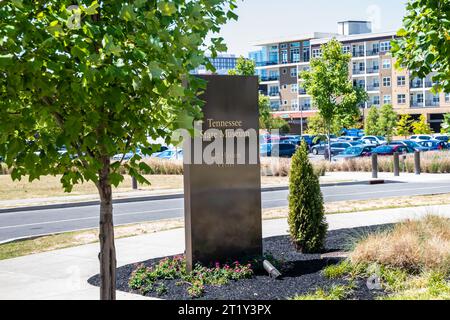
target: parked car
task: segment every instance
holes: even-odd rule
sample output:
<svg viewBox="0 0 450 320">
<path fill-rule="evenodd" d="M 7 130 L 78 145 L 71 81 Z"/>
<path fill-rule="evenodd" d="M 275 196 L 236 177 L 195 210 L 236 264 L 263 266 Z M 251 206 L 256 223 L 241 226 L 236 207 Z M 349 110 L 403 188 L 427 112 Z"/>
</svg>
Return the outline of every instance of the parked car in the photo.
<svg viewBox="0 0 450 320">
<path fill-rule="evenodd" d="M 442 134 L 434 134 L 433 137 L 433 139 L 443 141 L 448 143 L 450 139 L 448 135 Z"/>
<path fill-rule="evenodd" d="M 396 152 L 400 153 L 401 154 L 414 153 L 414 149 L 411 148 L 407 146 L 399 145 L 382 145 L 372 150 L 372 153 L 376 153 L 376 154 L 384 156 L 385 155 L 392 155 Z"/>
<path fill-rule="evenodd" d="M 332 142 L 330 145 L 331 151 L 331 155 L 333 156 L 338 154 L 342 152 L 348 148 L 354 146 L 358 145 L 360 144 L 356 142 L 338 141 L 336 142 Z M 328 144 L 326 143 L 321 143 L 321 144 L 313 146 L 311 150 L 314 155 L 324 155 L 327 157 Z"/>
<path fill-rule="evenodd" d="M 389 144 L 392 145 L 400 145 L 407 146 L 415 150 L 416 151 L 425 152 L 431 150 L 428 148 L 423 146 L 416 142 L 408 140 L 405 140 L 401 141 L 393 141 Z"/>
<path fill-rule="evenodd" d="M 156 155 L 155 158 L 163 159 L 168 160 L 183 160 L 183 150 L 181 149 L 169 149 L 167 150 L 162 152 Z"/>
<path fill-rule="evenodd" d="M 433 139 L 434 138 L 430 135 L 413 135 L 409 140 L 417 142 L 424 141 L 428 141 Z"/>
<path fill-rule="evenodd" d="M 367 146 L 359 145 L 361 146 L 356 146 L 350 147 L 345 150 L 341 153 L 337 155 L 332 158 L 333 161 L 340 161 L 354 158 L 371 156 L 372 152 L 372 150 L 376 147 L 372 146 Z"/>
<path fill-rule="evenodd" d="M 446 142 L 438 140 L 431 140 L 427 141 L 422 141 L 417 143 L 431 151 L 436 150 L 444 150 L 449 148 L 449 144 Z"/>
<path fill-rule="evenodd" d="M 360 141 L 366 145 L 374 145 L 376 146 L 385 145 L 387 144 L 387 140 L 382 136 L 363 136 Z"/>
<path fill-rule="evenodd" d="M 276 156 L 277 152 L 279 157 L 292 157 L 295 153 L 297 149 L 296 145 L 292 143 L 273 143 L 269 144 L 261 144 L 260 147 L 260 155 L 262 156 L 269 157 Z"/>
<path fill-rule="evenodd" d="M 340 141 L 348 141 L 352 142 L 353 140 L 353 142 L 361 140 L 361 138 L 360 137 L 350 136 L 342 136 L 337 139 Z"/>
</svg>

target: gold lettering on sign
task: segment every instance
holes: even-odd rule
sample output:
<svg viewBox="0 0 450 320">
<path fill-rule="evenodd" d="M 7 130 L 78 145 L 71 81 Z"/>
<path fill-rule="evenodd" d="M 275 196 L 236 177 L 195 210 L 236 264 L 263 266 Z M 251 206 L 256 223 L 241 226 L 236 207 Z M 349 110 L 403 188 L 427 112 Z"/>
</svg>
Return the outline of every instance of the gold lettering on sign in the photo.
<svg viewBox="0 0 450 320">
<path fill-rule="evenodd" d="M 243 121 L 235 120 L 221 120 L 207 119 L 208 125 L 211 128 L 223 128 L 238 127 L 242 127 Z"/>
</svg>

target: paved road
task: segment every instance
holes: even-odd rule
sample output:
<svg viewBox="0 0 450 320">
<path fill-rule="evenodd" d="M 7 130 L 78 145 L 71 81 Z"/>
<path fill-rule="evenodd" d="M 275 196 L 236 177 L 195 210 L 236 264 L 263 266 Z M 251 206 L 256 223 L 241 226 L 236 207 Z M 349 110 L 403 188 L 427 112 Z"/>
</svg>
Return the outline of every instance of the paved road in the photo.
<svg viewBox="0 0 450 320">
<path fill-rule="evenodd" d="M 98 206 L 82 207 L 14 212 L 0 213 L 0 241 L 31 236 L 98 227 Z M 420 195 L 444 193 L 450 193 L 450 182 L 442 182 L 438 183 L 390 183 L 382 185 L 371 185 L 363 184 L 355 185 L 322 187 L 325 201 L 330 202 L 348 200 L 355 200 L 372 199 L 410 195 Z M 114 209 L 114 217 L 116 225 L 183 217 L 183 199 L 168 199 L 128 203 L 115 204 Z M 263 208 L 274 208 L 287 206 L 287 190 L 280 191 L 262 192 L 262 199 Z"/>
</svg>

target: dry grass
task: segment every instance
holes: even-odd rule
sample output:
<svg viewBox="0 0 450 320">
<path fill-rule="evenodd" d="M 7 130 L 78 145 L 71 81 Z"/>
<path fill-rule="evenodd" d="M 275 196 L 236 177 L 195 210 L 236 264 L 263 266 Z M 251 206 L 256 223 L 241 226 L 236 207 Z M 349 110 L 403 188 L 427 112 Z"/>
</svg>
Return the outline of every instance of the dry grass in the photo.
<svg viewBox="0 0 450 320">
<path fill-rule="evenodd" d="M 62 188 L 60 181 L 61 176 L 44 176 L 39 179 L 30 183 L 26 177 L 20 181 L 12 181 L 10 175 L 0 175 L 0 200 L 29 199 L 36 198 L 80 195 L 97 194 L 97 190 L 94 184 L 90 182 L 74 186 L 73 191 L 69 194 L 65 193 Z M 144 175 L 151 183 L 151 185 L 139 185 L 139 189 L 145 191 L 158 191 L 172 189 L 183 189 L 183 175 Z M 262 186 L 273 185 L 287 185 L 288 181 L 287 177 L 262 177 Z M 125 177 L 125 180 L 116 188 L 113 189 L 114 193 L 133 191 L 130 177 Z"/>
<path fill-rule="evenodd" d="M 375 263 L 386 267 L 403 269 L 412 272 L 419 272 L 425 270 L 430 270 L 442 272 L 446 274 L 450 273 L 450 219 L 431 215 L 419 220 L 409 220 L 398 224 L 394 226 L 393 230 L 377 234 L 370 235 L 359 243 L 351 254 L 350 259 L 353 264 L 366 264 Z"/>
<path fill-rule="evenodd" d="M 425 173 L 450 173 L 450 152 L 446 151 L 444 152 L 438 151 L 440 152 L 429 152 L 421 153 L 421 170 Z M 319 164 L 314 164 L 316 165 L 325 166 L 327 172 L 339 171 L 350 172 L 357 171 L 368 172 L 372 171 L 371 158 L 369 157 L 362 158 L 350 159 L 346 161 L 329 163 L 325 161 Z M 379 172 L 393 172 L 393 156 L 380 156 L 378 159 Z M 402 172 L 414 173 L 414 154 L 409 154 L 405 157 L 401 157 L 400 166 Z"/>
</svg>

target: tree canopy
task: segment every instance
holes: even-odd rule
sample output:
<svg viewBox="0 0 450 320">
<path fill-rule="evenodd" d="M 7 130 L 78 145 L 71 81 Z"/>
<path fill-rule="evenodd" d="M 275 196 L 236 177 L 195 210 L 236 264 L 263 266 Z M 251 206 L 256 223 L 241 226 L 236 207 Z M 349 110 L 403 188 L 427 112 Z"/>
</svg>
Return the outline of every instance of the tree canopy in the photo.
<svg viewBox="0 0 450 320">
<path fill-rule="evenodd" d="M 436 72 L 432 80 L 437 83 L 437 90 L 443 89 L 450 93 L 450 2 L 437 0 L 410 0 L 407 4 L 406 8 L 407 12 L 403 20 L 403 27 L 398 32 L 398 37 L 393 43 L 392 50 L 393 54 L 397 59 L 397 67 L 403 66 L 412 71 L 414 75 L 423 78 L 432 72 Z"/>
<path fill-rule="evenodd" d="M 327 129 L 327 133 L 330 133 L 333 121 L 337 118 L 343 119 L 348 118 L 355 119 L 360 113 L 358 105 L 367 99 L 367 94 L 363 89 L 354 87 L 349 75 L 349 65 L 351 58 L 350 54 L 343 53 L 342 46 L 340 42 L 335 39 L 321 46 L 321 57 L 311 59 L 311 66 L 310 71 L 304 71 L 299 75 L 304 81 L 303 86 L 306 90 L 308 94 L 312 96 L 314 104 L 323 120 Z"/>
<path fill-rule="evenodd" d="M 89 180 L 96 184 L 100 196 L 101 298 L 115 299 L 115 254 L 112 211 L 112 185 L 117 185 L 124 179 L 123 171 L 143 182 L 147 182 L 140 173 L 152 171 L 141 159 L 141 155 L 148 155 L 158 147 L 150 144 L 149 139 L 163 138 L 169 143 L 172 130 L 182 127 L 190 129 L 194 118 L 200 118 L 202 102 L 196 97 L 205 83 L 188 72 L 201 65 L 212 67 L 205 54 L 206 49 L 214 56 L 227 49 L 221 38 L 215 35 L 228 20 L 237 18 L 233 11 L 236 7 L 236 0 L 141 0 L 129 1 L 53 0 L 31 1 L 16 0 L 0 2 L 0 89 L 2 97 L 0 101 L 0 156 L 12 170 L 12 179 L 18 179 L 27 175 L 30 181 L 45 175 L 62 174 L 61 181 L 66 191 L 71 191 L 74 184 Z M 112 155 L 138 150 L 142 151 L 121 166 L 121 161 L 111 162 Z"/>
</svg>

